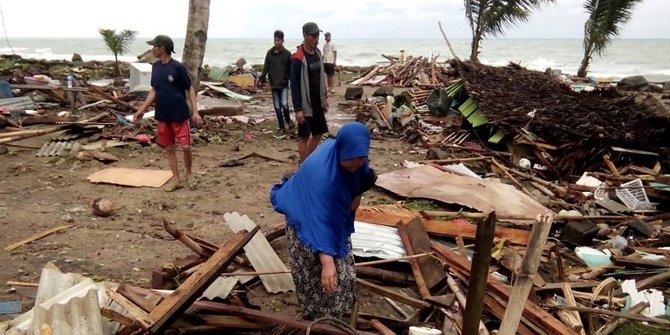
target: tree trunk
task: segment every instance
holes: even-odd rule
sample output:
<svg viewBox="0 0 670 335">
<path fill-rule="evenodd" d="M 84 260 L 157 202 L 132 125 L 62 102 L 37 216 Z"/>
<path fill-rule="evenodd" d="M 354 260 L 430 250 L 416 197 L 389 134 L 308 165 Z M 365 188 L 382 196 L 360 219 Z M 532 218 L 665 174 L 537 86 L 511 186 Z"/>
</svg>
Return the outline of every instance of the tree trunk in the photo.
<svg viewBox="0 0 670 335">
<path fill-rule="evenodd" d="M 189 10 L 187 28 L 182 60 L 191 77 L 193 86 L 197 91 L 200 81 L 200 75 L 206 48 L 207 37 L 210 6 L 210 0 L 189 0 Z"/>
<path fill-rule="evenodd" d="M 478 51 L 480 44 L 482 36 L 480 33 L 476 33 L 473 37 L 473 39 L 471 43 L 471 51 L 470 60 L 472 63 L 479 64 L 480 62 L 478 56 Z"/>
<path fill-rule="evenodd" d="M 118 56 L 117 53 L 114 53 L 115 61 L 115 67 L 116 75 L 120 77 L 121 75 L 120 65 L 118 60 Z"/>
<path fill-rule="evenodd" d="M 578 70 L 577 75 L 579 77 L 585 78 L 587 74 L 587 70 L 592 56 L 593 51 L 593 47 L 592 43 L 588 43 L 586 46 L 584 51 L 584 55 L 580 66 Z"/>
</svg>

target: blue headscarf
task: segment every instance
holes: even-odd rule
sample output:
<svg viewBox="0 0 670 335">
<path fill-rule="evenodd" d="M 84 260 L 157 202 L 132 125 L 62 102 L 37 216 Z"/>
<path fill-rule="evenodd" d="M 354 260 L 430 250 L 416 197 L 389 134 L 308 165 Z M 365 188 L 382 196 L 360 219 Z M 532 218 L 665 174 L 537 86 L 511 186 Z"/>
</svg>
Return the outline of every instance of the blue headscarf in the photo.
<svg viewBox="0 0 670 335">
<path fill-rule="evenodd" d="M 361 193 L 363 180 L 368 176 L 368 158 L 370 143 L 370 132 L 362 123 L 354 122 L 345 125 L 340 129 L 335 140 L 330 139 L 323 142 L 302 164 L 298 171 L 289 179 L 284 179 L 281 184 L 274 185 L 270 194 L 271 203 L 276 211 L 286 216 L 287 223 L 296 229 L 299 239 L 315 253 L 322 252 L 337 258 L 345 257 L 349 252 L 348 239 L 354 230 L 355 211 L 350 208 L 354 197 Z M 340 161 L 365 156 L 365 163 L 353 173 L 341 168 Z"/>
</svg>

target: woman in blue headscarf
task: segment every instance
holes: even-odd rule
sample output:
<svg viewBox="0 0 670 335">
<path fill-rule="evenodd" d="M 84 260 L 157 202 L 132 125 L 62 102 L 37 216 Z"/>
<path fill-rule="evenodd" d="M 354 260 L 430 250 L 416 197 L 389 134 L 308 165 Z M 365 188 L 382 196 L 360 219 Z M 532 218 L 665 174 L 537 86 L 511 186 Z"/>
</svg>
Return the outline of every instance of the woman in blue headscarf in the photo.
<svg viewBox="0 0 670 335">
<path fill-rule="evenodd" d="M 352 122 L 343 126 L 334 140 L 326 140 L 305 160 L 295 174 L 281 183 L 273 186 L 270 197 L 274 210 L 285 215 L 287 223 L 287 238 L 291 268 L 299 303 L 306 318 L 314 319 L 327 316 L 340 317 L 353 306 L 355 294 L 355 272 L 350 237 L 354 230 L 355 210 L 359 207 L 361 194 L 370 189 L 376 180 L 375 172 L 367 166 L 370 143 L 370 132 L 362 123 Z"/>
</svg>

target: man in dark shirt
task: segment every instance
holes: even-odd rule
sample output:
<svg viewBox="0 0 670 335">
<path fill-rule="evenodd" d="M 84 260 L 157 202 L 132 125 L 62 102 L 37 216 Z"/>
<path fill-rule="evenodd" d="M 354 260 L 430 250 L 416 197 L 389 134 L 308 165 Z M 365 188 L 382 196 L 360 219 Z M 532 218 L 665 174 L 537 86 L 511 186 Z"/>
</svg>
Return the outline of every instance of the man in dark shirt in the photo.
<svg viewBox="0 0 670 335">
<path fill-rule="evenodd" d="M 148 107 L 155 102 L 155 118 L 157 122 L 157 130 L 156 143 L 163 147 L 173 175 L 172 180 L 164 190 L 170 193 L 182 187 L 179 173 L 178 162 L 175 151 L 177 143 L 181 146 L 184 154 L 185 176 L 186 182 L 191 189 L 195 187 L 192 178 L 192 161 L 190 127 L 189 120 L 193 120 L 196 126 L 201 126 L 202 120 L 197 109 L 196 94 L 185 66 L 171 57 L 174 50 L 174 44 L 170 37 L 163 35 L 159 35 L 147 43 L 153 46 L 152 53 L 158 60 L 152 65 L 151 89 L 145 101 L 134 115 L 134 122 L 139 123 Z M 190 112 L 186 99 L 186 91 L 192 108 Z"/>
<path fill-rule="evenodd" d="M 318 43 L 320 30 L 315 22 L 307 22 L 302 28 L 304 41 L 297 49 L 291 58 L 291 69 L 290 78 L 292 99 L 298 125 L 299 147 L 299 154 L 301 162 L 305 160 L 309 154 L 315 150 L 321 139 L 322 135 L 328 132 L 327 122 L 325 117 L 328 107 L 326 88 L 326 77 L 321 53 L 317 47 Z"/>
<path fill-rule="evenodd" d="M 260 77 L 261 83 L 264 83 L 268 74 L 272 92 L 273 104 L 278 122 L 280 132 L 283 133 L 286 131 L 285 126 L 285 121 L 288 125 L 289 129 L 293 128 L 293 123 L 290 117 L 288 105 L 288 93 L 289 73 L 291 53 L 283 47 L 284 39 L 284 33 L 280 30 L 274 31 L 274 46 L 267 52 L 264 63 L 263 71 Z"/>
</svg>

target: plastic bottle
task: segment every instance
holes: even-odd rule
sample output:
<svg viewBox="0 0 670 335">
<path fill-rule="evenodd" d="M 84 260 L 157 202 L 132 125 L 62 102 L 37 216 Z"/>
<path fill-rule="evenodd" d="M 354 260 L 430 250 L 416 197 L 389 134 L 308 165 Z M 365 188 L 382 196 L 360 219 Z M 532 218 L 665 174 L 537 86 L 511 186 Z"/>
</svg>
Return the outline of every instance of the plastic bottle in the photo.
<svg viewBox="0 0 670 335">
<path fill-rule="evenodd" d="M 73 77 L 71 74 L 67 76 L 67 87 L 69 88 L 73 88 Z"/>
</svg>

